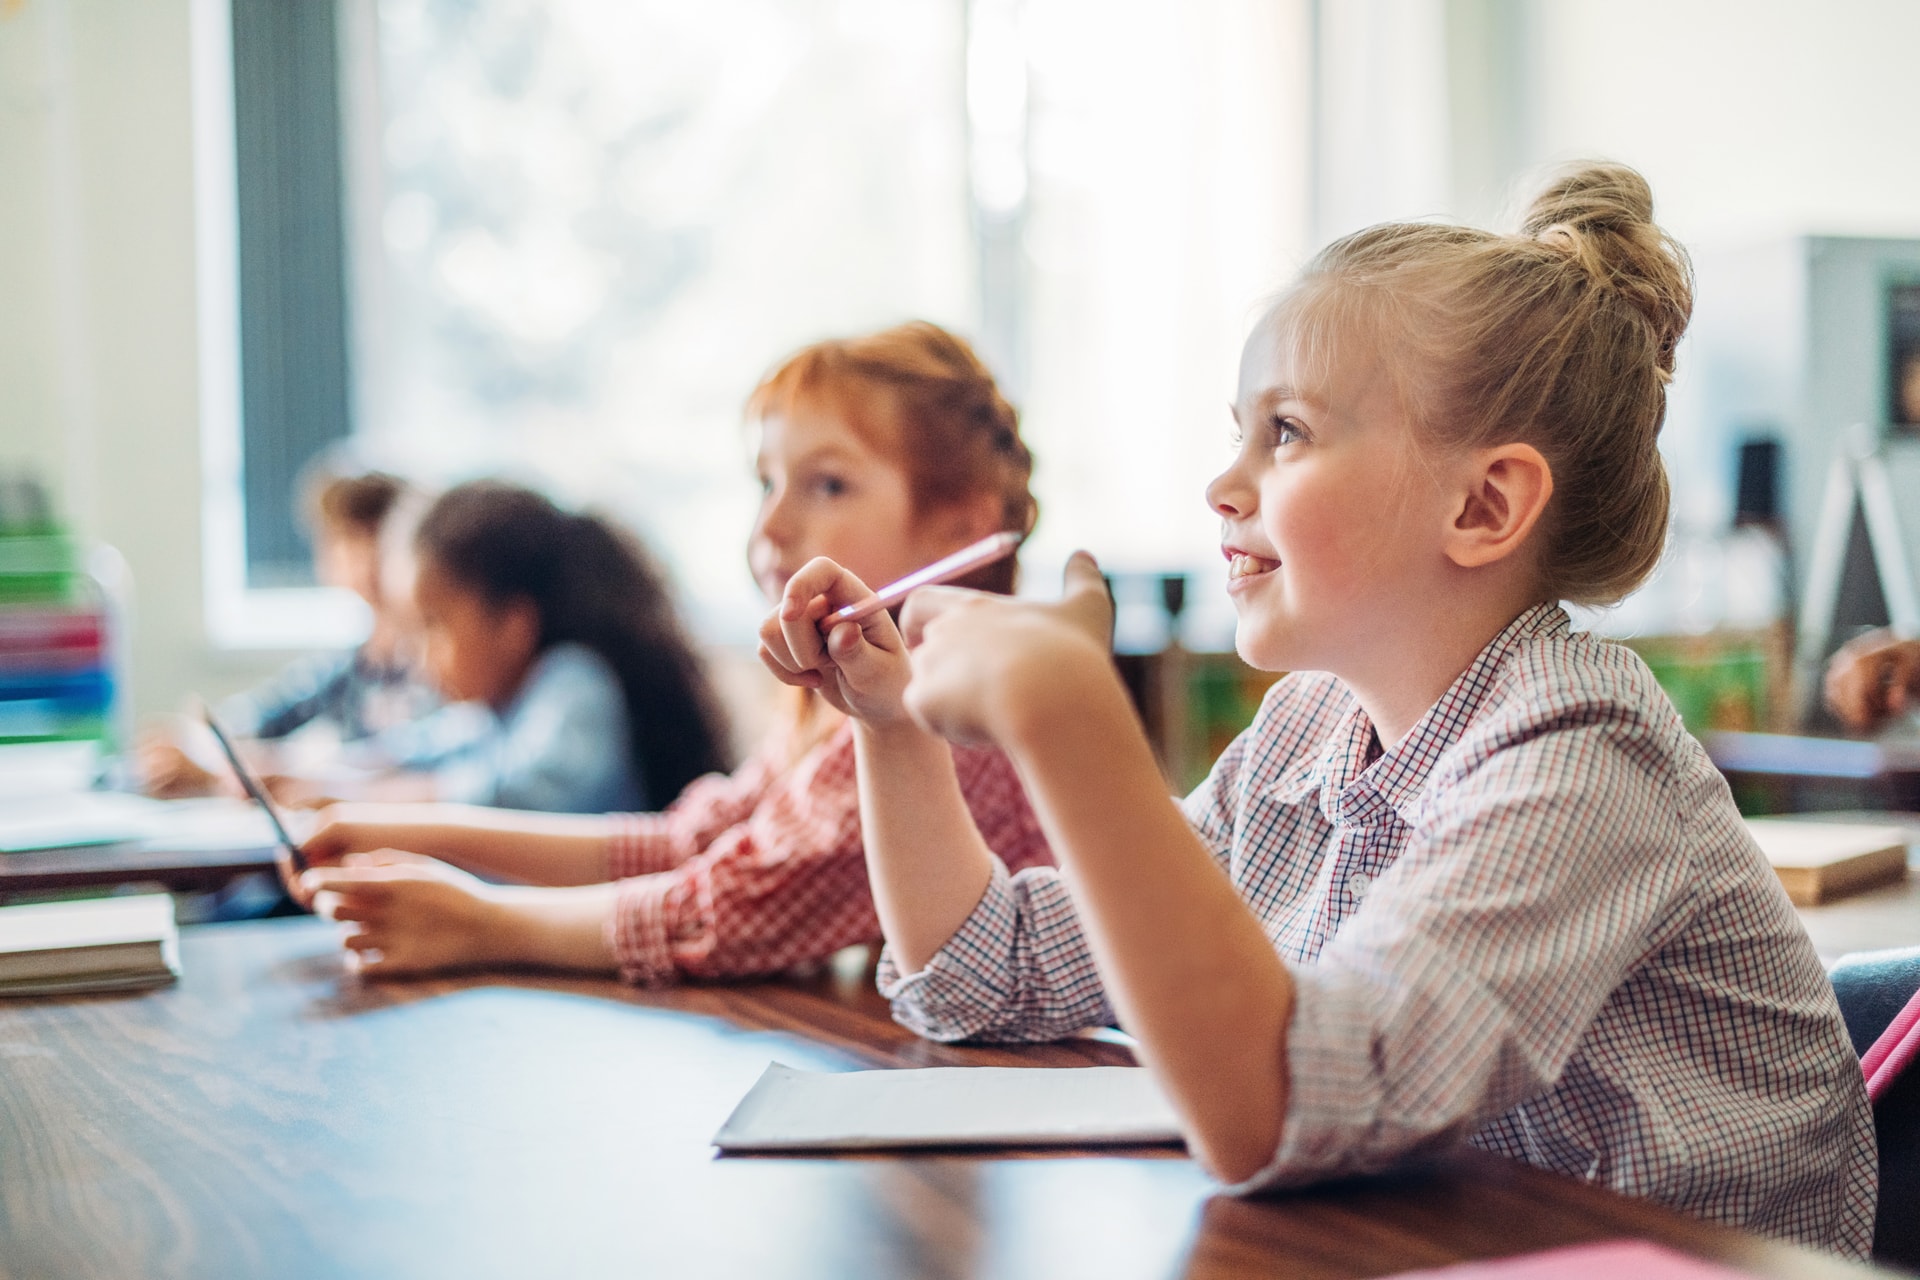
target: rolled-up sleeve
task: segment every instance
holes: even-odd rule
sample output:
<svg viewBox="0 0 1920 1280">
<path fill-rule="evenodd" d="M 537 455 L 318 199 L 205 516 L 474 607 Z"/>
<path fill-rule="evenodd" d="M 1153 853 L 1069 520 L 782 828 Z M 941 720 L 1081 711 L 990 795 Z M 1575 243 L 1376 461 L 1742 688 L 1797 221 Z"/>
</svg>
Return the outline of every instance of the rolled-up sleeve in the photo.
<svg viewBox="0 0 1920 1280">
<path fill-rule="evenodd" d="M 881 934 L 867 876 L 851 728 L 843 728 L 790 769 L 776 768 L 776 756 L 765 756 L 733 778 L 698 782 L 672 811 L 626 819 L 609 846 L 609 866 L 638 873 L 620 883 L 606 938 L 625 979 L 654 986 L 686 977 L 723 978 L 774 973 L 824 958 L 846 946 L 877 940 Z M 955 750 L 955 764 L 963 795 L 990 848 L 1017 867 L 1049 862 L 1051 857 L 1010 763 L 997 751 Z"/>
<path fill-rule="evenodd" d="M 769 787 L 745 819 L 720 831 L 699 850 L 669 869 L 622 882 L 607 936 L 625 979 L 653 986 L 683 976 L 718 978 L 775 973 L 880 934 L 866 879 L 851 734 L 841 732 Z"/>
<path fill-rule="evenodd" d="M 1006 1041 L 1038 1041 L 1058 1038 L 1086 1027 L 1110 1023 L 1114 1017 L 1065 883 L 1053 868 L 1033 868 L 1012 875 L 998 862 L 980 903 L 923 970 L 902 975 L 889 951 L 883 953 L 878 976 L 880 991 L 892 1002 L 895 1019 L 917 1033 L 938 1040 L 983 1039 Z"/>
<path fill-rule="evenodd" d="M 977 907 L 921 971 L 903 974 L 889 949 L 883 953 L 877 975 L 881 992 L 891 1001 L 894 1019 L 918 1034 L 937 1040 L 1043 1041 L 1116 1020 L 1068 889 L 1058 872 L 1049 866 L 1012 874 L 998 866 Z M 1244 744 L 1237 739 L 1183 806 L 1187 819 L 1214 857 L 1224 865 L 1232 831 L 1232 795 L 1243 762 Z"/>
<path fill-rule="evenodd" d="M 731 775 L 711 774 L 691 782 L 669 808 L 660 812 L 615 815 L 608 845 L 607 879 L 613 880 L 668 871 L 692 859 L 730 828 L 746 820 L 770 788 L 777 774 L 772 753 L 763 752 L 746 762 Z"/>
</svg>

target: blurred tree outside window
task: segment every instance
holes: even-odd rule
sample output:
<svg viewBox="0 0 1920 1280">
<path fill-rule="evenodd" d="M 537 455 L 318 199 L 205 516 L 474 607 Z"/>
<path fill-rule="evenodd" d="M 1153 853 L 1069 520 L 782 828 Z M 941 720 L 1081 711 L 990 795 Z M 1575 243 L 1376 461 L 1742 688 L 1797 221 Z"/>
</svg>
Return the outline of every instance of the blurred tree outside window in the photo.
<svg viewBox="0 0 1920 1280">
<path fill-rule="evenodd" d="M 1220 645 L 1232 629 L 1205 483 L 1226 461 L 1239 345 L 1261 306 L 1305 253 L 1310 215 L 1312 26 L 1309 0 L 711 0 L 339 0 L 353 441 L 361 458 L 437 483 L 501 473 L 609 511 L 638 528 L 673 568 L 698 629 L 711 640 L 743 641 L 762 610 L 743 564 L 756 494 L 740 406 L 759 376 L 802 343 L 924 316 L 973 337 L 1024 412 L 1043 517 L 1027 559 L 1031 589 L 1046 592 L 1067 550 L 1087 545 L 1119 569 L 1197 573 L 1189 639 Z"/>
<path fill-rule="evenodd" d="M 359 144 L 374 153 L 347 159 L 355 190 L 357 443 L 365 457 L 441 482 L 492 472 L 529 480 L 626 518 L 670 561 L 703 633 L 731 638 L 747 635 L 761 608 L 744 567 L 744 544 L 757 497 L 740 406 L 766 368 L 798 344 L 922 316 L 970 332 L 977 309 L 966 157 L 964 7 L 950 0 L 365 0 L 372 70 L 358 85 Z"/>
</svg>

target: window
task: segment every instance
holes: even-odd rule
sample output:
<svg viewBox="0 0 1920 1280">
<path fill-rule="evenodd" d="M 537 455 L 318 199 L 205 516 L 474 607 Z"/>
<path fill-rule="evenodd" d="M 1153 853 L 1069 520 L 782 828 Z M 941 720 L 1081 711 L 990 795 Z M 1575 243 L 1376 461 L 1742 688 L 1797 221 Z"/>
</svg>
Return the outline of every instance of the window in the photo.
<svg viewBox="0 0 1920 1280">
<path fill-rule="evenodd" d="M 492 0 L 474 5 L 378 0 L 378 226 L 362 225 L 357 252 L 373 255 L 368 411 L 358 430 L 367 453 L 439 481 L 488 471 L 532 478 L 624 517 L 667 556 L 710 635 L 747 635 L 761 608 L 743 564 L 754 500 L 740 406 L 770 362 L 812 338 L 923 316 L 972 331 L 976 288 L 965 157 L 964 10 L 951 0 L 565 0 Z"/>
<path fill-rule="evenodd" d="M 302 20 L 315 76 L 331 54 L 344 235 L 346 397 L 328 401 L 326 422 L 345 421 L 362 456 L 436 483 L 500 472 L 609 510 L 638 528 L 672 565 L 705 635 L 739 640 L 760 615 L 742 550 L 755 499 L 739 407 L 759 375 L 786 351 L 816 338 L 924 316 L 972 335 L 1025 411 L 1042 503 L 1036 585 L 1073 545 L 1089 545 L 1121 568 L 1188 570 L 1217 565 L 1215 524 L 1198 495 L 1225 456 L 1238 341 L 1305 241 L 1306 3 L 1046 0 L 587 0 L 335 0 L 331 48 L 317 19 Z M 263 349 L 243 268 L 246 450 L 210 450 L 210 493 L 245 460 L 247 599 L 265 599 L 269 534 L 257 517 L 327 432 L 255 407 L 253 362 Z M 232 12 L 233 58 L 246 59 L 248 0 L 197 0 Z M 280 342 L 330 320 L 320 309 L 281 320 Z M 301 120 L 330 110 L 315 96 L 300 99 Z M 301 134 L 324 152 L 323 128 Z"/>
</svg>

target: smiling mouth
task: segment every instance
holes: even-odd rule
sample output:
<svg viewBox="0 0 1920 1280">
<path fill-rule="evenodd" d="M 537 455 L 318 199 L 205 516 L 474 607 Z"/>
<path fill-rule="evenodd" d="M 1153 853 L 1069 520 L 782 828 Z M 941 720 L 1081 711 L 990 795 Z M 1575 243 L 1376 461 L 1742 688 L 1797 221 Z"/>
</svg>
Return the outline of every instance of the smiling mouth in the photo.
<svg viewBox="0 0 1920 1280">
<path fill-rule="evenodd" d="M 1255 556 L 1242 552 L 1236 552 L 1229 556 L 1228 565 L 1228 577 L 1230 581 L 1266 573 L 1278 568 L 1281 562 Z"/>
</svg>

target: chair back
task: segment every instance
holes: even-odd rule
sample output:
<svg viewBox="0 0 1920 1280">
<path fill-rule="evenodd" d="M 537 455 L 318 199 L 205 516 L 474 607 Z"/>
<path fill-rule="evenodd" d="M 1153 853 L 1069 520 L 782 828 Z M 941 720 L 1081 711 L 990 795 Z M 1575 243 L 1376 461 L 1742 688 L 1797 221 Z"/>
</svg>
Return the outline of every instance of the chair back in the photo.
<svg viewBox="0 0 1920 1280">
<path fill-rule="evenodd" d="M 1880 1188 L 1874 1247 L 1876 1260 L 1920 1271 L 1920 1067 L 1913 1060 L 1920 1047 L 1920 947 L 1845 956 L 1829 973 L 1854 1047 L 1861 1057 L 1873 1104 L 1880 1165 Z"/>
</svg>

